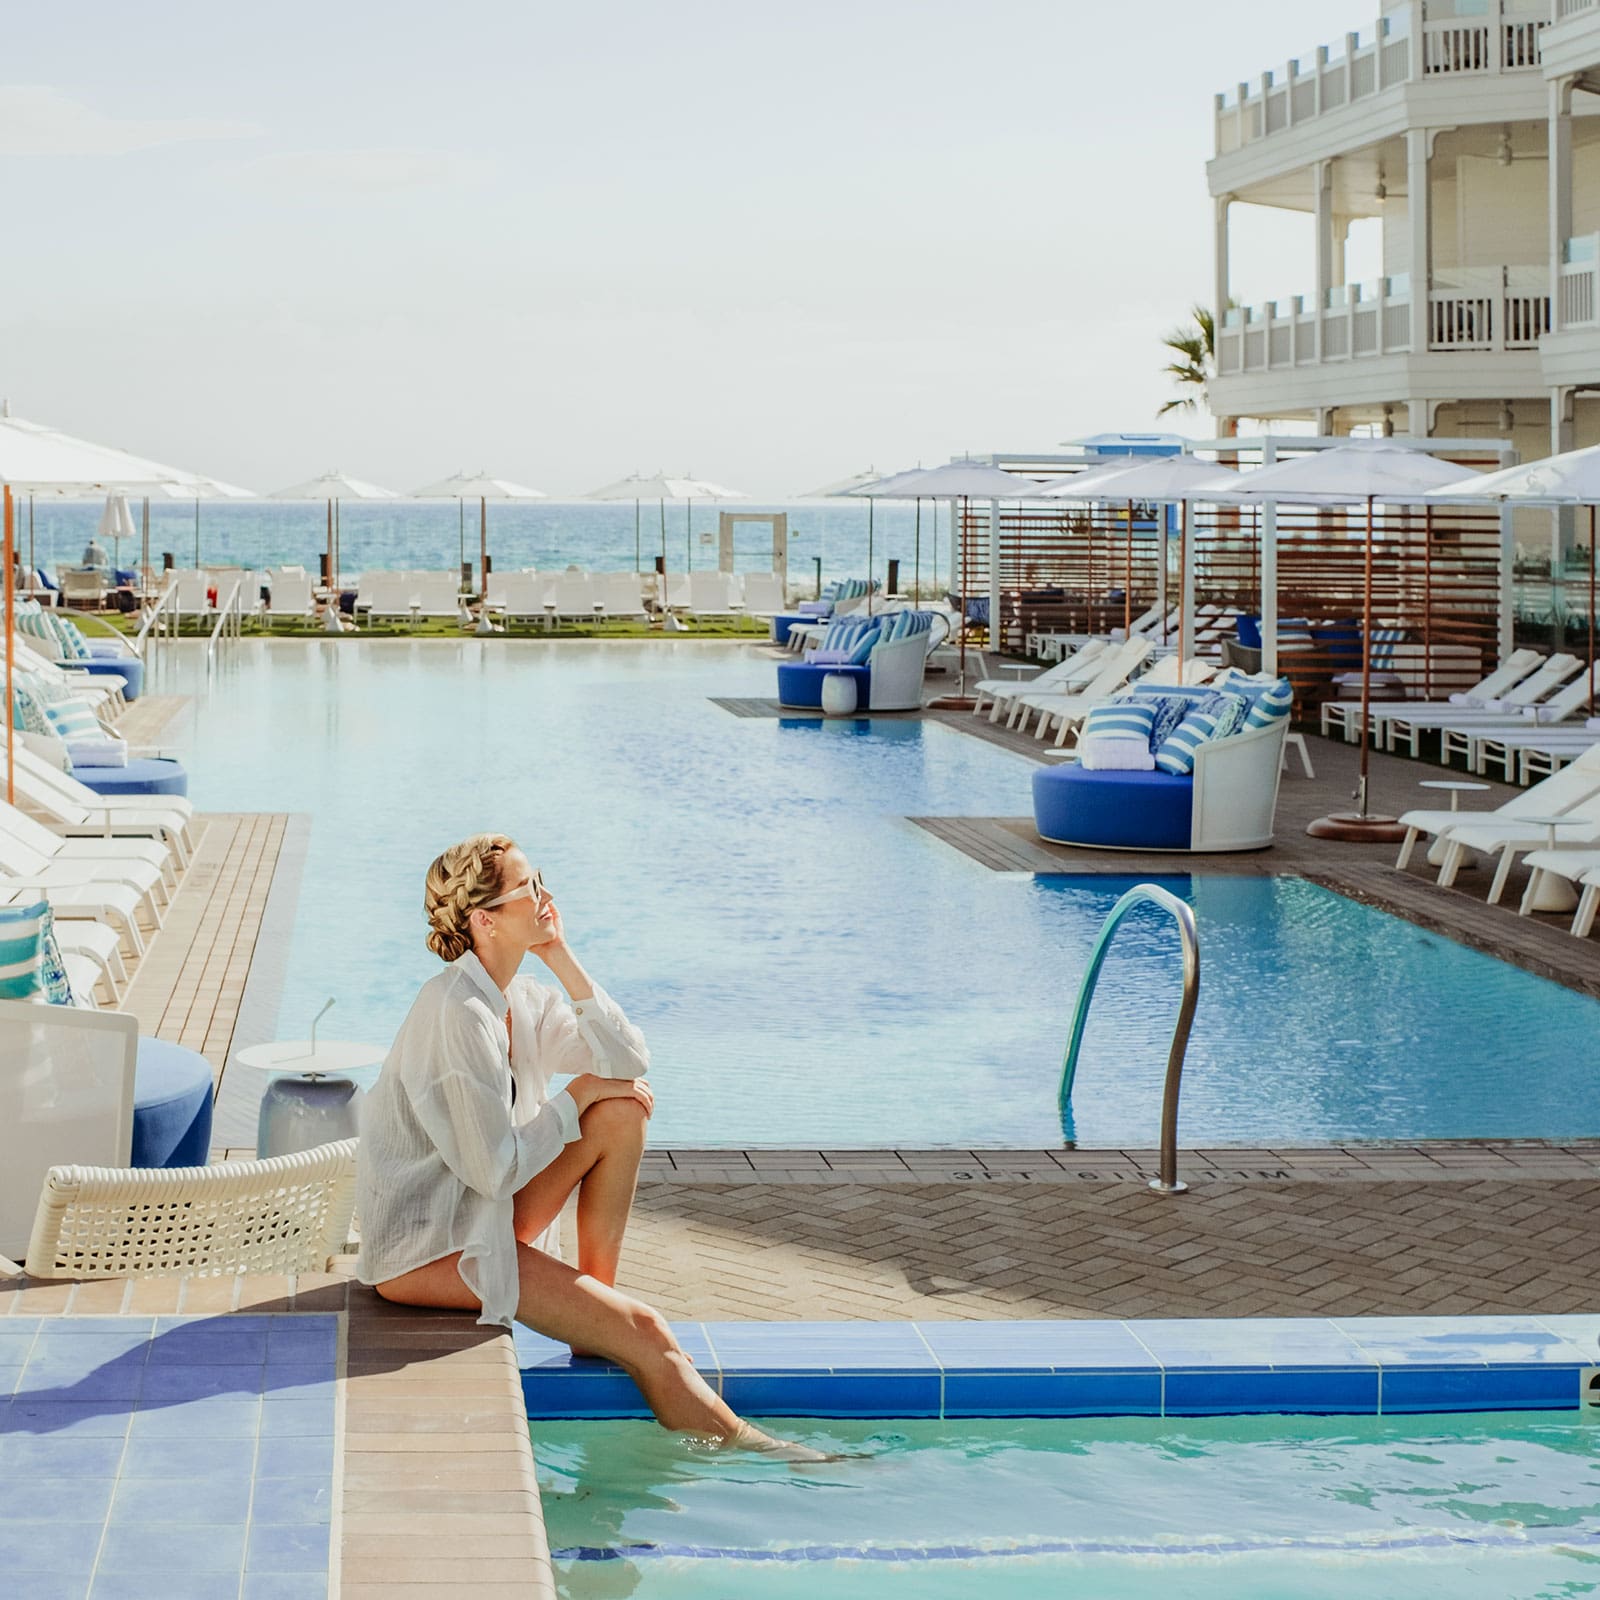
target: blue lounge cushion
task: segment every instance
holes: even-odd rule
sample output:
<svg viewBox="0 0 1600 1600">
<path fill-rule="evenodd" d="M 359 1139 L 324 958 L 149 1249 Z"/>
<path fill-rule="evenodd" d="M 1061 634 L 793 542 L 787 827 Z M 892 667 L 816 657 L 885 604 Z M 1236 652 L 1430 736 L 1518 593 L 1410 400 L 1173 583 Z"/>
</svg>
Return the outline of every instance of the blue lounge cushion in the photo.
<svg viewBox="0 0 1600 1600">
<path fill-rule="evenodd" d="M 1058 842 L 1107 848 L 1188 850 L 1192 835 L 1193 781 L 1157 771 L 1095 771 L 1071 766 L 1039 769 L 1032 780 L 1036 829 L 1043 838 Z"/>
<path fill-rule="evenodd" d="M 197 1052 L 169 1041 L 140 1037 L 137 1049 L 133 1114 L 132 1167 L 165 1168 L 205 1165 L 210 1151 L 214 1076 L 209 1062 Z"/>
<path fill-rule="evenodd" d="M 92 655 L 75 663 L 75 670 L 108 678 L 117 677 L 123 680 L 123 697 L 130 702 L 136 700 L 142 691 L 144 674 L 144 662 L 137 657 L 102 652 L 91 646 Z"/>
<path fill-rule="evenodd" d="M 187 794 L 187 774 L 181 763 L 171 758 L 131 758 L 125 767 L 74 767 L 72 775 L 97 793 L 108 795 L 152 795 L 171 794 L 183 796 Z"/>
</svg>

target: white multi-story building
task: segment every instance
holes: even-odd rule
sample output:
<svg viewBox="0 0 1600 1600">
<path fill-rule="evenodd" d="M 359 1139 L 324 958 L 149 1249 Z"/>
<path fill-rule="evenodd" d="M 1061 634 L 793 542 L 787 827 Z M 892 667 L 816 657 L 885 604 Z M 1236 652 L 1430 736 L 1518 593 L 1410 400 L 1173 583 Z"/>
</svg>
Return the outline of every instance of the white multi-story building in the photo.
<svg viewBox="0 0 1600 1600">
<path fill-rule="evenodd" d="M 1208 405 L 1220 418 L 1306 419 L 1323 435 L 1371 424 L 1400 435 L 1510 438 L 1524 459 L 1600 441 L 1600 0 L 1384 0 L 1375 26 L 1215 100 L 1215 154 L 1207 169 L 1215 212 L 1215 305 L 1221 307 Z M 1314 258 L 1277 301 L 1244 308 L 1230 305 L 1229 211 L 1237 203 L 1293 209 L 1314 218 Z M 1351 284 L 1345 273 L 1346 236 L 1357 219 L 1381 219 L 1382 277 L 1374 284 Z"/>
</svg>

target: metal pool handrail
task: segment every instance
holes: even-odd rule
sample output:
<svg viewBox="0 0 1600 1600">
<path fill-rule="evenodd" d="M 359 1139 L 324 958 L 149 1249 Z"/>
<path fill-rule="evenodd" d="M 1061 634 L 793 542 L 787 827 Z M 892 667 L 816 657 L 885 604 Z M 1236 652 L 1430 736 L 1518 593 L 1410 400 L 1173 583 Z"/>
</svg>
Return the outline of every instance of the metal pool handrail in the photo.
<svg viewBox="0 0 1600 1600">
<path fill-rule="evenodd" d="M 1169 1052 L 1163 1096 L 1160 1138 L 1159 1175 L 1148 1186 L 1163 1194 L 1183 1193 L 1188 1186 L 1177 1179 L 1177 1128 L 1182 1068 L 1197 1002 L 1200 982 L 1200 950 L 1193 909 L 1166 889 L 1144 882 L 1126 892 L 1107 915 L 1096 941 L 1080 987 L 1063 1064 L 1059 1101 L 1063 1114 L 1067 1112 L 1090 1005 L 1110 942 L 1126 914 L 1138 903 L 1153 902 L 1171 913 L 1179 928 L 1183 960 L 1183 985 L 1181 1002 Z"/>
</svg>

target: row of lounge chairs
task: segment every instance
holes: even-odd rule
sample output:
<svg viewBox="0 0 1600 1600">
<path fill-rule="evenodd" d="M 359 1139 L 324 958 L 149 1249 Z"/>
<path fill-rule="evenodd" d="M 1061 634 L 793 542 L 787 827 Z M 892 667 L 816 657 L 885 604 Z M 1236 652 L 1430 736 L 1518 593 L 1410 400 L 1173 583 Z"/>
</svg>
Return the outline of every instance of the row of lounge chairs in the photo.
<svg viewBox="0 0 1600 1600">
<path fill-rule="evenodd" d="M 1404 870 L 1421 838 L 1433 840 L 1428 860 L 1437 862 L 1439 886 L 1454 887 L 1461 869 L 1477 856 L 1495 862 L 1487 903 L 1498 904 L 1519 858 L 1531 871 L 1519 909 L 1521 915 L 1550 908 L 1562 884 L 1578 890 L 1570 932 L 1576 937 L 1588 937 L 1600 908 L 1600 743 L 1595 743 L 1565 766 L 1491 811 L 1412 810 L 1399 819 L 1407 829 L 1396 864 Z"/>
<path fill-rule="evenodd" d="M 1471 771 L 1483 775 L 1497 768 L 1508 781 L 1528 782 L 1541 773 L 1550 774 L 1600 742 L 1600 720 L 1590 714 L 1600 696 L 1600 662 L 1588 670 L 1576 656 L 1564 653 L 1545 657 L 1532 650 L 1519 649 L 1470 689 L 1439 702 L 1405 701 L 1369 706 L 1367 729 L 1374 742 L 1392 753 L 1402 748 L 1419 757 L 1424 737 L 1437 737 L 1439 761 L 1446 764 L 1461 756 Z M 1340 701 L 1323 705 L 1322 730 L 1326 736 L 1340 731 L 1350 743 L 1361 737 L 1359 703 Z"/>
</svg>

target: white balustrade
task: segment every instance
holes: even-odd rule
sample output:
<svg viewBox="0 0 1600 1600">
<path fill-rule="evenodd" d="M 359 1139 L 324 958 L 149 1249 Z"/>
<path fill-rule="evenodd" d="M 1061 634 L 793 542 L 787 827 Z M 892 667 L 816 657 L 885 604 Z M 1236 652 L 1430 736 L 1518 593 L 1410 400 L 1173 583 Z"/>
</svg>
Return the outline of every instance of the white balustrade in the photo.
<svg viewBox="0 0 1600 1600">
<path fill-rule="evenodd" d="M 1222 155 L 1398 85 L 1446 75 L 1494 75 L 1540 71 L 1540 34 L 1550 22 L 1593 8 L 1600 0 L 1486 0 L 1485 13 L 1424 19 L 1423 0 L 1410 0 L 1410 4 L 1385 16 L 1363 34 L 1347 34 L 1342 45 L 1318 47 L 1311 65 L 1291 59 L 1284 74 L 1263 73 L 1257 86 L 1241 82 L 1233 96 L 1217 95 L 1215 102 L 1215 152 Z"/>
<path fill-rule="evenodd" d="M 1559 280 L 1559 313 L 1561 329 L 1590 326 L 1600 320 L 1600 232 L 1566 242 Z"/>
</svg>

